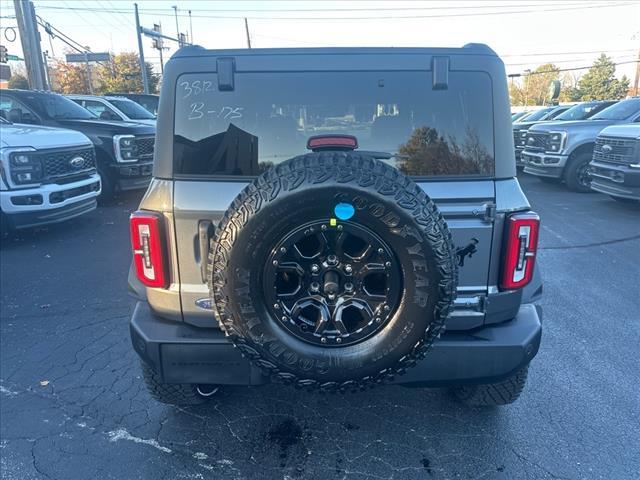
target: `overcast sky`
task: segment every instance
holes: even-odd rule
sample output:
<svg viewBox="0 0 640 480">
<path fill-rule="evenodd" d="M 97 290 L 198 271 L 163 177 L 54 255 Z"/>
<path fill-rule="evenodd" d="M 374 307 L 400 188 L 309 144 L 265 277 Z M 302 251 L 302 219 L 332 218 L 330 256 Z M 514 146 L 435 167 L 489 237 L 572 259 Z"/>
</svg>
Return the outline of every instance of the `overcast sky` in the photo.
<svg viewBox="0 0 640 480">
<path fill-rule="evenodd" d="M 605 52 L 617 62 L 631 62 L 637 58 L 640 45 L 640 0 L 585 1 L 555 0 L 433 2 L 299 1 L 258 2 L 230 1 L 154 1 L 140 0 L 141 25 L 152 29 L 153 23 L 161 23 L 164 34 L 176 36 L 176 25 L 172 5 L 178 5 L 180 31 L 190 34 L 188 11 L 192 11 L 193 36 L 194 42 L 209 48 L 243 48 L 247 45 L 244 22 L 247 17 L 253 47 L 386 46 L 459 46 L 469 42 L 482 42 L 492 47 L 505 61 L 508 73 L 518 73 L 550 61 L 563 69 L 590 65 L 600 52 Z M 137 51 L 133 2 L 114 0 L 34 0 L 37 15 L 79 43 L 90 47 L 92 51 Z M 68 47 L 58 39 L 51 40 L 42 29 L 42 48 L 61 58 Z M 15 26 L 12 1 L 0 0 L 2 27 Z M 158 51 L 151 48 L 151 39 L 144 37 L 145 56 L 154 64 L 159 65 Z M 633 79 L 635 72 L 635 63 L 618 65 L 617 76 L 624 74 Z M 3 28 L 2 42 L 12 53 L 21 55 L 20 41 L 8 42 Z M 164 52 L 165 61 L 176 48 L 168 42 L 172 48 Z"/>
</svg>

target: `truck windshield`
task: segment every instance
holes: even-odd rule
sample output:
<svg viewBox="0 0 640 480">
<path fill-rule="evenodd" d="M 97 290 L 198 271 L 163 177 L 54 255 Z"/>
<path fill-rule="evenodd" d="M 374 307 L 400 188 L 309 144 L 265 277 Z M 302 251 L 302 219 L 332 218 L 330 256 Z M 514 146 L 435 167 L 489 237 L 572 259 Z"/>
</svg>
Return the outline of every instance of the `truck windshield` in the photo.
<svg viewBox="0 0 640 480">
<path fill-rule="evenodd" d="M 432 75 L 430 71 L 303 72 L 236 73 L 234 90 L 219 91 L 217 74 L 186 74 L 178 78 L 176 88 L 174 151 L 176 174 L 256 175 L 273 165 L 306 152 L 306 142 L 311 135 L 346 134 L 357 137 L 360 150 L 389 152 L 393 155 L 387 161 L 408 175 L 492 175 L 494 170 L 493 121 L 493 103 L 490 76 L 480 72 L 450 72 L 448 89 L 432 90 Z"/>
<path fill-rule="evenodd" d="M 621 101 L 603 110 L 591 118 L 594 120 L 623 120 L 627 119 L 636 113 L 640 113 L 640 98 L 633 98 Z"/>
<path fill-rule="evenodd" d="M 87 110 L 77 104 L 73 101 L 63 96 L 55 94 L 41 94 L 43 95 L 34 96 L 39 110 L 45 115 L 50 118 L 57 119 L 95 119 L 97 117 Z"/>
<path fill-rule="evenodd" d="M 109 102 L 126 115 L 128 118 L 136 120 L 152 120 L 156 117 L 147 110 L 135 102 L 131 100 L 125 99 L 110 99 Z"/>
<path fill-rule="evenodd" d="M 554 108 L 543 108 L 532 113 L 527 116 L 526 117 L 523 121 L 529 122 L 530 121 L 537 121 L 542 119 L 548 115 L 553 109 Z"/>
<path fill-rule="evenodd" d="M 559 120 L 563 120 L 567 121 L 572 120 L 581 120 L 589 117 L 592 113 L 600 104 L 597 102 L 586 102 L 579 104 L 575 105 L 559 115 L 554 119 Z"/>
</svg>

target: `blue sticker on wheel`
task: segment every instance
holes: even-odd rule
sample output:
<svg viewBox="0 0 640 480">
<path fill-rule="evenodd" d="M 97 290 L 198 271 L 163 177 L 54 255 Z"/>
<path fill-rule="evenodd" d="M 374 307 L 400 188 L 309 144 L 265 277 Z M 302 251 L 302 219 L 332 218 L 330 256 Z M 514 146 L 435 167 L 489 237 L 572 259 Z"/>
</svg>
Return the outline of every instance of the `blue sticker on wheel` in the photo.
<svg viewBox="0 0 640 480">
<path fill-rule="evenodd" d="M 354 216 L 355 212 L 353 205 L 346 203 L 340 203 L 335 206 L 334 211 L 335 216 L 340 220 L 345 221 L 350 219 Z"/>
</svg>

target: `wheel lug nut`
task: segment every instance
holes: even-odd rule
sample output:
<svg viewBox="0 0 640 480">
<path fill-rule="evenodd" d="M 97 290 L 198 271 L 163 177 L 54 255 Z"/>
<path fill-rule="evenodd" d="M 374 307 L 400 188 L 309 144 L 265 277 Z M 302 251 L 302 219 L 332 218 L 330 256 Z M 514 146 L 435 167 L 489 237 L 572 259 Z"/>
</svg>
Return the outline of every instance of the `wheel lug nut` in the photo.
<svg viewBox="0 0 640 480">
<path fill-rule="evenodd" d="M 286 249 L 285 247 L 281 247 L 280 250 L 281 253 L 286 253 Z"/>
<path fill-rule="evenodd" d="M 391 308 L 387 305 L 385 305 L 384 308 L 385 311 L 389 311 L 390 309 Z"/>
<path fill-rule="evenodd" d="M 311 270 L 313 273 L 317 273 L 319 270 L 319 266 L 317 264 L 313 264 L 311 267 Z"/>
<path fill-rule="evenodd" d="M 334 300 L 336 297 L 336 295 L 334 294 L 329 294 L 328 296 L 329 300 Z"/>
<path fill-rule="evenodd" d="M 353 270 L 351 265 L 347 264 L 345 267 L 345 272 L 351 274 Z"/>
<path fill-rule="evenodd" d="M 352 291 L 354 287 L 352 283 L 346 283 L 345 286 L 345 290 L 349 292 L 351 292 Z"/>
<path fill-rule="evenodd" d="M 343 226 L 342 225 L 338 225 L 337 228 L 339 230 L 343 230 Z"/>
<path fill-rule="evenodd" d="M 277 260 L 273 260 L 272 264 L 275 266 L 279 265 L 278 264 L 278 261 Z"/>
<path fill-rule="evenodd" d="M 327 257 L 327 263 L 331 265 L 333 265 L 337 264 L 337 257 L 334 255 L 332 254 Z"/>
<path fill-rule="evenodd" d="M 385 251 L 381 248 L 380 248 L 377 250 L 379 254 L 383 254 L 384 252 Z"/>
<path fill-rule="evenodd" d="M 315 292 L 319 291 L 319 284 L 316 282 L 312 282 L 310 286 L 311 291 Z"/>
<path fill-rule="evenodd" d="M 321 230 L 325 231 L 327 228 L 327 226 L 323 224 L 322 226 L 321 224 Z"/>
<path fill-rule="evenodd" d="M 273 306 L 274 309 L 279 309 L 280 307 L 281 306 L 277 303 L 276 302 Z"/>
<path fill-rule="evenodd" d="M 380 323 L 381 322 L 381 318 L 380 317 L 376 317 L 375 320 L 376 323 Z"/>
<path fill-rule="evenodd" d="M 336 343 L 341 343 L 342 339 L 341 341 L 341 338 L 337 337 L 339 338 L 336 338 Z"/>
<path fill-rule="evenodd" d="M 385 261 L 385 267 L 389 268 L 390 266 L 391 268 L 391 262 L 387 261 L 386 263 Z"/>
<path fill-rule="evenodd" d="M 286 316 L 282 316 L 281 319 L 284 323 L 285 322 L 287 321 L 287 317 Z"/>
<path fill-rule="evenodd" d="M 320 343 L 326 343 L 327 341 L 328 340 L 324 337 L 321 337 L 320 341 L 322 342 Z"/>
</svg>

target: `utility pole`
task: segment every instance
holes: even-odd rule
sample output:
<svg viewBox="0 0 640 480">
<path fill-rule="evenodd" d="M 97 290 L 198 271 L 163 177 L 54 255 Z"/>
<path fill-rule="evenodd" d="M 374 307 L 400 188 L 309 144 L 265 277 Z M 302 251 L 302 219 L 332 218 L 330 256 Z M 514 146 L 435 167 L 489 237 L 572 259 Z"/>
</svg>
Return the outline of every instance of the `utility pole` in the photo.
<svg viewBox="0 0 640 480">
<path fill-rule="evenodd" d="M 190 29 L 190 43 L 194 45 L 193 30 L 191 10 L 189 10 L 188 13 L 189 17 Z"/>
<path fill-rule="evenodd" d="M 636 96 L 640 95 L 640 93 L 638 89 L 639 88 L 640 76 L 640 50 L 639 48 L 638 55 L 638 60 L 636 64 L 636 70 L 634 83 L 634 87 L 633 91 L 635 96 Z"/>
<path fill-rule="evenodd" d="M 527 106 L 528 100 L 528 90 L 530 77 L 531 71 L 532 70 L 528 69 L 526 70 L 525 71 L 525 79 L 524 77 L 525 85 L 525 94 L 524 105 Z"/>
<path fill-rule="evenodd" d="M 25 0 L 14 0 L 14 8 L 24 54 L 30 88 L 38 90 L 42 90 L 49 89 L 46 78 L 43 60 L 43 56 L 40 45 L 40 37 L 36 20 L 35 11 L 32 2 Z"/>
<path fill-rule="evenodd" d="M 89 94 L 93 95 L 92 75 L 88 56 L 88 48 L 89 47 L 85 46 L 84 57 L 86 67 L 87 83 Z"/>
<path fill-rule="evenodd" d="M 49 58 L 49 54 L 48 50 L 43 52 L 44 60 L 45 71 L 46 75 L 47 83 L 48 84 L 50 89 L 52 88 L 52 84 L 51 75 L 50 73 L 48 61 L 50 57 Z"/>
<path fill-rule="evenodd" d="M 153 38 L 153 47 L 159 51 L 161 70 L 161 74 L 163 74 L 163 55 L 164 43 L 163 38 L 161 36 Z M 160 23 L 153 25 L 153 30 L 158 33 L 162 35 L 162 28 Z"/>
<path fill-rule="evenodd" d="M 177 13 L 178 7 L 175 5 L 171 7 L 175 10 L 174 11 L 176 27 L 176 39 L 177 37 L 180 41 L 180 36 L 178 20 L 178 15 Z M 182 42 L 179 42 L 179 47 L 181 47 L 183 46 Z"/>
<path fill-rule="evenodd" d="M 138 7 L 137 3 L 134 3 L 134 7 L 136 28 L 137 38 L 139 53 L 139 58 L 142 78 L 143 88 L 143 92 L 147 95 L 149 92 L 148 80 L 147 75 L 146 66 L 144 58 L 143 46 L 142 42 L 140 22 L 139 20 Z"/>
<path fill-rule="evenodd" d="M 248 19 L 245 17 L 244 19 L 246 35 L 248 47 L 249 49 L 253 48 L 251 46 L 251 42 L 248 24 Z"/>
</svg>

